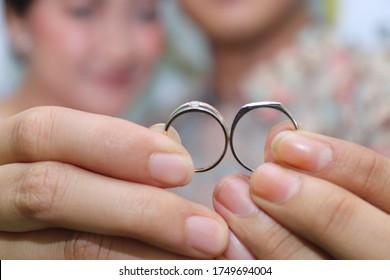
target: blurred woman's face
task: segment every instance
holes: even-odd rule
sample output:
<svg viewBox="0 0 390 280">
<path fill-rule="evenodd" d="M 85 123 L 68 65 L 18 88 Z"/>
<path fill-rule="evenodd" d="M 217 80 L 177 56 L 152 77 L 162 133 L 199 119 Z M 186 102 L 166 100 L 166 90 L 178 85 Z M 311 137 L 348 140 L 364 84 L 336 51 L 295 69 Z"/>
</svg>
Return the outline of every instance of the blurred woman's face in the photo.
<svg viewBox="0 0 390 280">
<path fill-rule="evenodd" d="M 279 24 L 285 21 L 297 8 L 301 8 L 304 0 L 178 0 L 184 9 L 203 29 L 208 36 L 216 42 L 227 43 L 238 43 L 247 41 L 270 32 Z"/>
<path fill-rule="evenodd" d="M 38 82 L 64 106 L 92 112 L 113 115 L 121 112 L 146 82 L 161 51 L 163 43 L 163 31 L 158 19 L 157 4 L 159 0 L 35 0 L 25 17 L 19 19 L 32 39 L 32 49 L 26 56 L 27 65 L 30 77 Z"/>
</svg>

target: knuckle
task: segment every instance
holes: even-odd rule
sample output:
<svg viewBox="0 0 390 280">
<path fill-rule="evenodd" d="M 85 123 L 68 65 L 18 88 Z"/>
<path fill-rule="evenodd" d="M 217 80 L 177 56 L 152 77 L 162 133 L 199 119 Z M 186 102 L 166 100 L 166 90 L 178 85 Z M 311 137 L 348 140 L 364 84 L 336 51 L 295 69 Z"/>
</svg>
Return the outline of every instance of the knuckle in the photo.
<svg viewBox="0 0 390 280">
<path fill-rule="evenodd" d="M 134 137 L 134 129 L 129 128 L 130 124 L 126 124 L 121 121 L 113 120 L 110 119 L 102 123 L 99 129 L 96 130 L 93 139 L 99 139 L 99 149 L 101 154 L 108 157 L 112 157 L 114 155 L 118 156 L 118 160 L 123 153 L 131 152 L 133 155 L 133 157 L 138 157 L 139 152 L 144 150 L 137 145 L 145 144 L 145 141 L 137 141 L 140 139 L 144 138 L 142 134 L 138 133 L 138 137 Z"/>
<path fill-rule="evenodd" d="M 354 216 L 356 208 L 355 203 L 350 200 L 349 196 L 345 195 L 341 195 L 340 197 L 336 197 L 331 194 L 326 198 L 324 199 L 322 204 L 319 209 L 318 213 L 323 213 L 319 219 L 318 215 L 315 219 L 313 228 L 320 232 L 316 235 L 322 238 L 327 239 L 331 239 L 344 233 L 342 232 L 347 229 Z"/>
<path fill-rule="evenodd" d="M 60 200 L 64 193 L 64 183 L 66 180 L 64 174 L 65 167 L 61 164 L 48 162 L 44 163 L 35 164 L 27 170 L 25 172 L 22 179 L 19 191 L 18 202 L 20 211 L 25 215 L 32 218 L 36 218 L 44 216 L 53 215 L 57 202 Z"/>
<path fill-rule="evenodd" d="M 35 108 L 27 111 L 22 115 L 15 127 L 14 132 L 14 136 L 16 148 L 16 152 L 22 154 L 26 159 L 32 160 L 39 154 L 46 150 L 50 145 L 51 140 L 52 136 L 53 125 L 56 113 L 54 109 L 50 108 Z"/>
<path fill-rule="evenodd" d="M 276 222 L 267 232 L 267 246 L 266 250 L 268 255 L 276 259 L 287 259 L 291 258 L 291 256 L 295 255 L 297 250 L 301 248 L 296 246 L 298 241 L 294 235 L 278 224 Z"/>
<path fill-rule="evenodd" d="M 114 237 L 109 236 L 105 236 L 91 233 L 81 232 L 77 232 L 72 235 L 70 239 L 65 243 L 64 252 L 65 259 L 78 260 L 92 260 L 107 259 L 109 258 Z"/>
<path fill-rule="evenodd" d="M 145 195 L 145 192 L 140 192 L 134 195 L 133 193 L 133 198 L 130 198 L 130 201 L 133 201 L 130 212 L 134 213 L 132 221 L 133 221 L 132 230 L 137 236 L 141 236 L 144 238 L 148 238 L 155 235 L 155 228 L 158 222 L 162 220 L 163 218 L 161 211 L 159 212 L 151 210 L 156 208 L 154 206 L 158 198 L 156 198 L 154 194 Z M 127 208 L 128 206 L 123 205 Z"/>
<path fill-rule="evenodd" d="M 361 158 L 360 159 L 356 169 L 357 172 L 361 172 L 360 176 L 364 176 L 359 180 L 361 183 L 359 192 L 363 199 L 368 199 L 374 196 L 377 196 L 381 190 L 381 186 L 382 186 L 381 182 L 383 178 L 383 170 L 381 166 L 381 162 L 379 156 L 376 154 L 372 154 L 370 153 Z"/>
</svg>

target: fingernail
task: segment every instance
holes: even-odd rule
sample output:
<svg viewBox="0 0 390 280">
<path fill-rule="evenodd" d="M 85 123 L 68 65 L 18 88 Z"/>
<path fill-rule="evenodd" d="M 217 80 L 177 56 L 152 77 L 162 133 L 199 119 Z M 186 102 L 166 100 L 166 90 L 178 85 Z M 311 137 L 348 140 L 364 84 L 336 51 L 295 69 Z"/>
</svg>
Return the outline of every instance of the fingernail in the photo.
<svg viewBox="0 0 390 280">
<path fill-rule="evenodd" d="M 194 168 L 192 162 L 184 157 L 180 155 L 176 154 L 163 154 L 155 153 L 150 158 L 149 165 L 151 176 L 157 181 L 161 183 L 168 184 L 176 186 L 185 185 L 190 181 Z"/>
<path fill-rule="evenodd" d="M 230 232 L 230 235 L 229 244 L 226 250 L 223 255 L 224 258 L 230 260 L 253 260 L 255 259 L 251 253 L 248 250 L 234 234 L 234 233 Z"/>
<path fill-rule="evenodd" d="M 188 245 L 197 250 L 209 255 L 216 255 L 221 253 L 224 248 L 226 244 L 226 235 L 227 229 L 218 221 L 214 219 L 206 217 L 198 216 L 192 216 L 186 219 L 186 227 L 187 241 Z"/>
<path fill-rule="evenodd" d="M 293 173 L 293 171 L 290 171 L 271 163 L 268 163 L 257 169 L 252 177 L 251 187 L 252 193 L 254 196 L 270 202 L 275 203 L 281 204 L 287 201 L 292 197 L 299 191 L 300 187 L 300 180 L 298 176 Z"/>
<path fill-rule="evenodd" d="M 179 144 L 182 144 L 180 136 L 176 130 L 172 127 L 169 128 L 167 133 L 166 131 L 165 133 L 165 124 L 155 124 L 150 127 L 151 130 L 158 133 L 163 134 L 165 134 L 170 138 Z"/>
<path fill-rule="evenodd" d="M 298 133 L 289 131 L 285 131 L 278 134 L 272 141 L 272 154 L 275 159 L 286 163 L 294 167 L 311 172 L 318 172 L 330 164 L 333 158 L 333 153 L 331 147 L 320 141 Z"/>
<path fill-rule="evenodd" d="M 251 199 L 249 192 L 249 181 L 239 177 L 235 177 L 233 178 L 228 178 L 221 183 L 219 191 L 216 194 L 215 199 L 227 209 L 233 213 L 241 217 L 245 217 L 249 216 L 258 211 L 258 209 Z"/>
</svg>

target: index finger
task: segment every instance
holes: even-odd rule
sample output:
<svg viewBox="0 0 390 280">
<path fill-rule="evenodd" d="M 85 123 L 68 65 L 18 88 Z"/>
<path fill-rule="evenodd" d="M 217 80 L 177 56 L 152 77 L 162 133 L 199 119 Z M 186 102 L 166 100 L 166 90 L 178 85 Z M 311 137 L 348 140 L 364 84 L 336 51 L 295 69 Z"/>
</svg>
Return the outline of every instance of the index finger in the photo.
<svg viewBox="0 0 390 280">
<path fill-rule="evenodd" d="M 187 184 L 191 179 L 194 169 L 190 155 L 182 146 L 165 136 L 154 132 L 146 128 L 127 121 L 111 117 L 82 112 L 70 109 L 57 107 L 40 107 L 23 112 L 0 123 L 0 130 L 3 135 L 0 140 L 0 165 L 20 162 L 56 161 L 75 165 L 111 177 L 155 186 L 174 187 Z"/>
</svg>

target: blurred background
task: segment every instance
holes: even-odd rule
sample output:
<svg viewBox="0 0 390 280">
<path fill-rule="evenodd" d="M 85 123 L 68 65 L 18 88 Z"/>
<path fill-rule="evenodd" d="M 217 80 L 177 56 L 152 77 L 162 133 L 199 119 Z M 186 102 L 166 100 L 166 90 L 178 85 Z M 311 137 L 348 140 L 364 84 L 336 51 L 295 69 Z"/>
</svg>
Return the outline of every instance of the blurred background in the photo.
<svg viewBox="0 0 390 280">
<path fill-rule="evenodd" d="M 197 86 L 199 80 L 206 76 L 210 67 L 209 53 L 202 34 L 195 27 L 183 14 L 178 7 L 175 0 L 163 1 L 163 17 L 167 27 L 168 39 L 168 48 L 153 81 L 150 85 L 136 109 L 128 113 L 126 117 L 135 121 L 142 122 L 144 112 L 149 100 L 162 95 L 161 102 L 168 104 L 175 100 L 178 94 L 189 93 L 188 88 Z M 314 14 L 318 17 L 321 17 L 330 24 L 334 25 L 341 38 L 347 43 L 363 49 L 374 49 L 390 45 L 390 2 L 386 0 L 309 0 Z M 7 95 L 17 85 L 23 71 L 23 67 L 17 63 L 10 53 L 4 21 L 3 1 L 0 1 L 0 97 Z"/>
<path fill-rule="evenodd" d="M 167 36 L 167 46 L 151 82 L 123 117 L 145 126 L 165 122 L 174 108 L 183 103 L 195 99 L 208 102 L 216 106 L 221 111 L 229 126 L 241 105 L 251 102 L 265 100 L 276 100 L 284 103 L 298 120 L 309 130 L 359 143 L 384 154 L 390 156 L 390 148 L 388 141 L 390 134 L 390 77 L 390 0 L 306 0 L 312 18 L 322 27 L 315 29 L 306 29 L 297 38 L 297 46 L 293 46 L 289 52 L 281 52 L 263 66 L 255 67 L 243 91 L 227 86 L 227 96 L 233 97 L 218 103 L 218 96 L 213 94 L 219 91 L 213 88 L 214 76 L 212 56 L 206 40 L 200 31 L 180 9 L 177 0 L 157 0 L 161 5 L 161 13 Z M 209 122 L 192 116 L 184 120 L 184 124 L 174 123 L 183 140 L 188 142 L 188 148 L 195 161 L 209 157 L 216 159 L 214 154 L 219 148 L 214 145 L 224 144 L 223 139 L 216 139 L 219 127 L 214 121 Z M 258 158 L 263 160 L 264 143 L 269 127 L 257 121 L 259 117 L 273 127 L 279 120 L 273 119 L 273 114 L 265 113 L 253 116 L 256 122 L 243 122 L 241 139 L 237 139 L 237 148 L 243 148 L 240 154 L 256 159 L 255 166 L 259 166 Z M 3 98 L 17 86 L 23 74 L 23 66 L 18 63 L 11 54 L 5 28 L 3 0 L 0 4 L 0 98 Z M 211 172 L 197 176 L 192 183 L 193 188 L 185 188 L 182 194 L 196 201 L 210 205 L 211 193 L 217 180 L 226 175 L 243 171 L 229 152 L 218 167 Z M 252 2 L 260 9 L 259 2 Z M 236 62 L 242 63 L 241 56 Z M 257 12 L 253 17 L 259 19 Z"/>
</svg>

